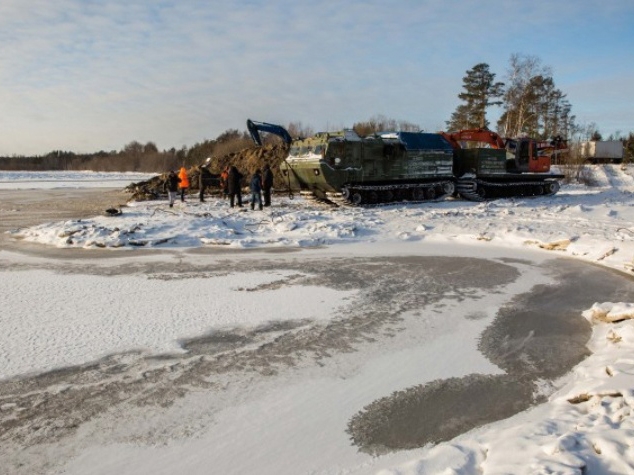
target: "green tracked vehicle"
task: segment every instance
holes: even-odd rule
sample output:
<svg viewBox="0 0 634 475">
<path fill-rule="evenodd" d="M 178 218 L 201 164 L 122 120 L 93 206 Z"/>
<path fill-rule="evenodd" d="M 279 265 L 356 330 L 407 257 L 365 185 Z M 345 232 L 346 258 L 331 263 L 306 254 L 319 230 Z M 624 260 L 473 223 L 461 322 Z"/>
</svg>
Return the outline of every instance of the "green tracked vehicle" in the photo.
<svg viewBox="0 0 634 475">
<path fill-rule="evenodd" d="M 254 141 L 261 146 L 260 131 L 278 134 L 289 146 L 289 155 L 280 166 L 281 172 L 288 178 L 291 189 L 306 191 L 321 199 L 342 199 L 353 205 L 374 205 L 402 201 L 426 201 L 454 193 L 453 158 L 453 148 L 445 138 L 438 134 L 419 132 L 397 132 L 381 134 L 362 138 L 350 129 L 338 132 L 319 133 L 309 138 L 293 140 L 285 129 L 279 126 L 248 120 L 247 126 Z"/>
</svg>

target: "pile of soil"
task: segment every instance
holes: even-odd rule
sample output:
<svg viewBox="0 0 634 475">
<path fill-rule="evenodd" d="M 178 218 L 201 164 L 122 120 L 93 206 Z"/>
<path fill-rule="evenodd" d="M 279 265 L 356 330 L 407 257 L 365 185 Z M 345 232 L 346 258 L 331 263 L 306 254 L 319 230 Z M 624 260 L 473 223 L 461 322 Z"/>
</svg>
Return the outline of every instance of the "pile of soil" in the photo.
<svg viewBox="0 0 634 475">
<path fill-rule="evenodd" d="M 234 152 L 219 158 L 214 158 L 210 164 L 197 165 L 187 169 L 190 185 L 189 191 L 199 191 L 200 175 L 203 174 L 203 185 L 208 193 L 220 193 L 219 184 L 220 173 L 228 166 L 234 166 L 244 175 L 243 184 L 246 185 L 251 177 L 257 169 L 261 169 L 267 164 L 271 167 L 274 177 L 273 187 L 277 190 L 284 190 L 288 188 L 288 182 L 279 169 L 279 164 L 288 156 L 288 146 L 280 144 L 253 147 Z M 132 199 L 136 201 L 153 200 L 165 196 L 164 186 L 168 171 L 147 180 L 131 184 L 125 188 L 125 191 L 132 194 Z"/>
</svg>

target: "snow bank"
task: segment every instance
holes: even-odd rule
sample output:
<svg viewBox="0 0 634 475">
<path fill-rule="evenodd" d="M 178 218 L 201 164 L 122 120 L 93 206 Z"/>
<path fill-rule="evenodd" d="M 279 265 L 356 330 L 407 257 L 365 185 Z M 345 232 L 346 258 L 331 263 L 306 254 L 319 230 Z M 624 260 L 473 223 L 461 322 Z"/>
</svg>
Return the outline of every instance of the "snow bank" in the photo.
<svg viewBox="0 0 634 475">
<path fill-rule="evenodd" d="M 481 203 L 449 199 L 419 204 L 404 203 L 372 208 L 339 207 L 333 208 L 301 199 L 291 200 L 283 196 L 276 196 L 272 207 L 261 211 L 249 212 L 246 208 L 230 208 L 226 200 L 210 199 L 205 203 L 199 203 L 193 198 L 185 203 L 177 202 L 174 208 L 169 208 L 166 201 L 130 202 L 121 216 L 99 216 L 89 219 L 49 223 L 11 232 L 15 238 L 62 248 L 106 248 L 111 249 L 220 247 L 240 249 L 249 248 L 291 247 L 300 248 L 351 243 L 441 242 L 533 248 L 578 258 L 628 272 L 634 270 L 634 209 L 632 205 L 633 188 L 619 184 L 631 182 L 634 169 L 607 165 L 613 169 L 608 176 L 618 180 L 619 186 L 591 187 L 565 184 L 556 196 L 510 199 Z"/>
<path fill-rule="evenodd" d="M 634 318 L 634 304 L 628 303 L 615 303 L 607 302 L 609 303 L 595 304 L 586 315 L 591 320 L 597 320 L 611 322 L 617 322 L 628 319 Z"/>
</svg>

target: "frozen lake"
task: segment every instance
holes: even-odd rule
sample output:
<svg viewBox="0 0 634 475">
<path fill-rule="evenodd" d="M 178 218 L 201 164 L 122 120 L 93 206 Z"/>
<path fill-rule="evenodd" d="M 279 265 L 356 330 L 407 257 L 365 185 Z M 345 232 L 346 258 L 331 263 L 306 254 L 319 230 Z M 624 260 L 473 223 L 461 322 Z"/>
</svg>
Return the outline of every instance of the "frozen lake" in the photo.
<svg viewBox="0 0 634 475">
<path fill-rule="evenodd" d="M 279 198 L 268 213 L 231 213 L 223 201 L 179 203 L 170 213 L 159 212 L 166 204 L 160 201 L 124 209 L 123 218 L 90 218 L 89 210 L 108 204 L 110 191 L 50 188 L 39 191 L 0 189 L 2 220 L 26 231 L 4 234 L 0 250 L 1 306 L 0 365 L 0 464 L 11 473 L 208 473 L 210 465 L 220 473 L 392 473 L 441 473 L 449 468 L 462 475 L 478 473 L 499 454 L 498 466 L 556 468 L 576 457 L 604 470 L 629 464 L 625 448 L 612 458 L 590 459 L 582 441 L 550 456 L 549 445 L 583 419 L 565 398 L 594 392 L 604 379 L 627 372 L 622 359 L 607 362 L 617 349 L 602 353 L 604 338 L 589 340 L 598 330 L 617 332 L 622 345 L 629 345 L 627 322 L 605 329 L 591 325 L 580 315 L 597 302 L 632 302 L 632 279 L 608 269 L 564 257 L 580 251 L 596 225 L 580 216 L 604 216 L 597 228 L 602 234 L 620 226 L 630 207 L 625 196 L 606 215 L 594 189 L 585 196 L 576 188 L 553 198 L 476 204 L 443 202 L 368 210 L 327 210 L 304 203 L 290 203 Z M 175 245 L 148 249 L 57 246 L 62 233 L 96 229 L 107 239 L 123 228 L 139 233 L 173 236 Z M 617 411 L 624 398 L 610 399 L 587 407 L 586 433 L 601 445 L 608 439 L 626 443 L 628 426 L 616 429 L 593 413 L 595 406 Z M 584 228 L 586 234 L 553 252 L 520 245 L 523 232 L 537 240 Z M 190 239 L 225 221 L 226 240 L 234 239 L 244 247 L 229 247 Z M 618 264 L 621 255 L 597 248 L 602 263 Z M 35 225 L 36 220 L 49 215 L 61 220 Z M 608 191 L 611 200 L 622 194 Z"/>
<path fill-rule="evenodd" d="M 115 172 L 71 171 L 0 171 L 0 189 L 44 189 L 67 188 L 123 188 L 131 183 L 145 180 L 157 174 L 137 173 L 131 172 L 127 173 Z"/>
</svg>

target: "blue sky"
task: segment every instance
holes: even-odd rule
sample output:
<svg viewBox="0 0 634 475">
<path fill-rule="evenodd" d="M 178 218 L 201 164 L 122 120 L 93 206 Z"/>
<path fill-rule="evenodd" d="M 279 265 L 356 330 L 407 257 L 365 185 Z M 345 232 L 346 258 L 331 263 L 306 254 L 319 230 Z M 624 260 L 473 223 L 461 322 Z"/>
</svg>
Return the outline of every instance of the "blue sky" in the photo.
<svg viewBox="0 0 634 475">
<path fill-rule="evenodd" d="M 1 0 L 0 9 L 0 155 L 41 154 L 58 149 L 85 152 L 119 150 L 130 141 L 155 142 L 161 150 L 215 138 L 226 129 L 245 130 L 247 118 L 286 125 L 292 120 L 322 131 L 345 127 L 378 115 L 418 124 L 427 131 L 441 130 L 458 104 L 464 73 L 479 62 L 488 63 L 497 80 L 504 81 L 511 54 L 534 55 L 551 68 L 556 86 L 567 94 L 579 124 L 596 123 L 603 135 L 634 132 L 634 0 L 415 0 L 364 0 L 299 2 L 295 0 L 153 0 Z M 492 108 L 488 116 L 493 124 L 500 110 Z"/>
</svg>

